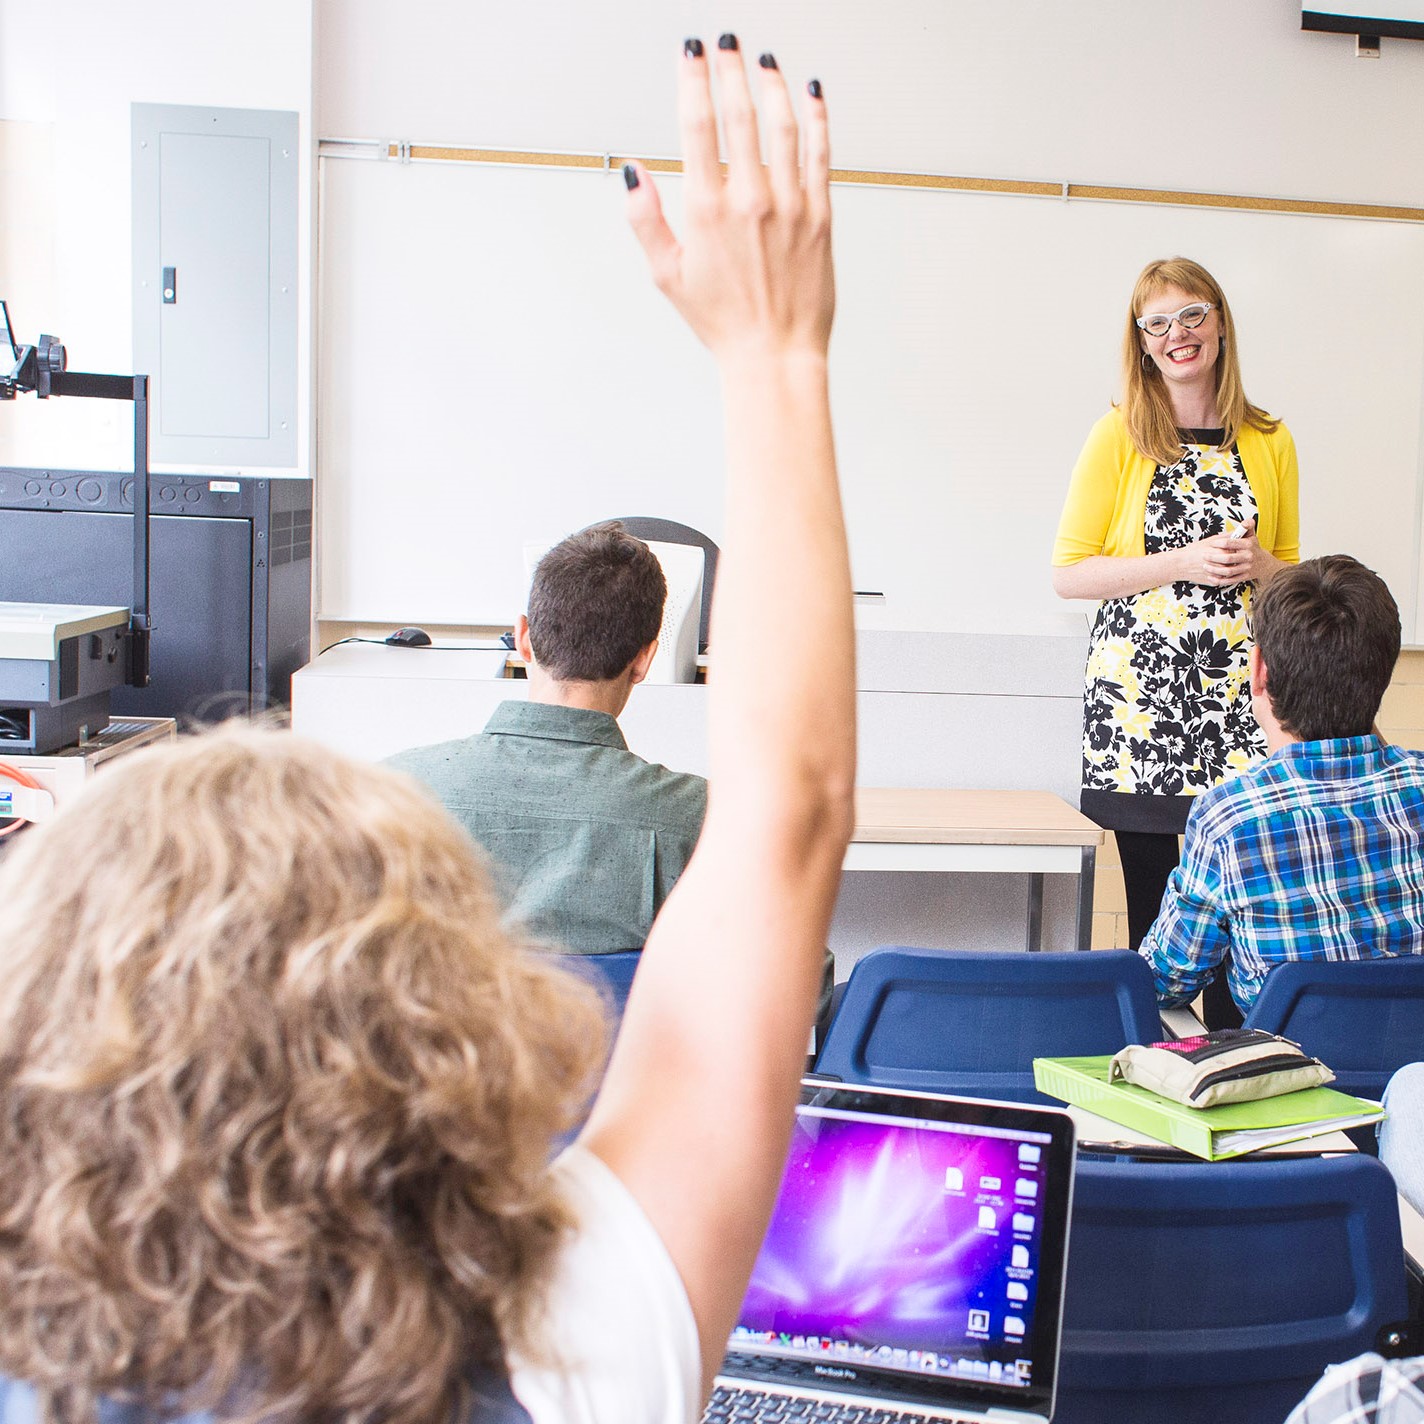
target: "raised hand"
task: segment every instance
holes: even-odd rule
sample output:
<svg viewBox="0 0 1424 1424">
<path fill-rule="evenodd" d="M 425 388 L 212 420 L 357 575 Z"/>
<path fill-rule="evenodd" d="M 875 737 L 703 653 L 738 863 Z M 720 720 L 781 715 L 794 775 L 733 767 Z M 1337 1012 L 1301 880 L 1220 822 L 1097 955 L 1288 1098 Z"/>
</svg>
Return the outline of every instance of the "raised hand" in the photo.
<svg viewBox="0 0 1424 1424">
<path fill-rule="evenodd" d="M 785 80 L 771 55 L 761 56 L 758 85 L 767 135 L 767 161 L 763 164 L 757 114 L 736 38 L 726 34 L 709 60 L 700 41 L 687 41 L 679 75 L 679 123 L 683 145 L 685 194 L 683 232 L 680 240 L 665 221 L 656 187 L 642 165 L 625 165 L 630 221 L 647 255 L 654 280 L 719 360 L 741 351 L 826 353 L 834 308 L 834 286 L 830 247 L 829 142 L 825 107 L 817 80 L 808 85 L 804 177 L 800 164 L 800 133 Z M 725 175 L 718 159 L 718 127 L 710 74 L 715 68 L 727 157 Z"/>
</svg>

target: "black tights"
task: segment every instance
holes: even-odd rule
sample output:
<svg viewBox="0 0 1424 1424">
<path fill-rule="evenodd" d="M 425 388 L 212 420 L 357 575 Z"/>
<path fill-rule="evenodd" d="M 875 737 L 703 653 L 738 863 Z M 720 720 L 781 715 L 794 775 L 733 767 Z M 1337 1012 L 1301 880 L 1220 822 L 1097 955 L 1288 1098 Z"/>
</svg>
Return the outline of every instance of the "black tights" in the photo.
<svg viewBox="0 0 1424 1424">
<path fill-rule="evenodd" d="M 1178 837 L 1174 834 L 1115 831 L 1123 874 L 1127 903 L 1129 947 L 1137 951 L 1157 916 L 1168 879 L 1179 860 Z M 1203 991 L 1201 1009 L 1207 1028 L 1237 1027 L 1241 1022 L 1241 1016 L 1230 995 L 1227 977 L 1228 962 L 1224 960 L 1215 977 Z"/>
</svg>

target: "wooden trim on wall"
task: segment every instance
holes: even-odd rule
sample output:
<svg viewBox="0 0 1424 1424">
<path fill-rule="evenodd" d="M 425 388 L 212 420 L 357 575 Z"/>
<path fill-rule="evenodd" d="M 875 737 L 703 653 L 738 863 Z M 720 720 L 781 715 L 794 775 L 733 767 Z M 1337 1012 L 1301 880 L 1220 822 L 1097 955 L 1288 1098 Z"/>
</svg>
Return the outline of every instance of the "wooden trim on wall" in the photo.
<svg viewBox="0 0 1424 1424">
<path fill-rule="evenodd" d="M 1372 204 L 1105 185 L 851 169 L 832 169 L 831 182 L 839 184 L 1034 196 L 1071 201 L 1100 201 L 1424 223 L 1424 208 L 1389 204 Z M 379 157 L 399 161 L 459 163 L 615 171 L 632 156 L 626 155 L 555 152 L 344 140 L 323 140 L 318 150 L 321 157 Z M 638 160 L 653 173 L 680 173 L 683 165 L 676 159 L 645 158 Z"/>
</svg>

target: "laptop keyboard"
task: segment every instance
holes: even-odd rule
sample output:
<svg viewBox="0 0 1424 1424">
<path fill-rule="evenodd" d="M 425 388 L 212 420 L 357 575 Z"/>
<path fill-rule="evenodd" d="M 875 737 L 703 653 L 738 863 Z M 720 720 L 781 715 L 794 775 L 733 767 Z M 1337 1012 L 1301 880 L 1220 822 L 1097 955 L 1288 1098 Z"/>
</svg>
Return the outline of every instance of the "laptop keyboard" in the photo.
<svg viewBox="0 0 1424 1424">
<path fill-rule="evenodd" d="M 969 1420 L 939 1414 L 932 1416 L 918 1412 L 852 1404 L 840 1404 L 813 1399 L 792 1397 L 755 1390 L 717 1386 L 702 1416 L 703 1424 L 798 1424 L 972 1424 Z"/>
</svg>

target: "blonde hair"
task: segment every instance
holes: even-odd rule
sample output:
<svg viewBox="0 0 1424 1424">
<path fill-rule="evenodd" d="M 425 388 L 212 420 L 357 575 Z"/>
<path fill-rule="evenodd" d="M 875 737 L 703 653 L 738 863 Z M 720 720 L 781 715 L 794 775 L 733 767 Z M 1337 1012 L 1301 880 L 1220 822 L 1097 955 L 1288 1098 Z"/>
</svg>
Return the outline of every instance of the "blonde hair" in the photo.
<svg viewBox="0 0 1424 1424">
<path fill-rule="evenodd" d="M 1177 257 L 1150 262 L 1136 280 L 1128 310 L 1123 347 L 1123 416 L 1135 448 L 1159 465 L 1172 465 L 1181 456 L 1181 441 L 1169 396 L 1155 363 L 1145 362 L 1136 317 L 1143 315 L 1153 294 L 1173 285 L 1199 301 L 1210 302 L 1218 314 L 1221 346 L 1215 366 L 1217 411 L 1224 431 L 1220 448 L 1230 449 L 1244 425 L 1268 433 L 1274 431 L 1280 423 L 1246 399 L 1241 379 L 1234 322 L 1223 290 L 1207 270 L 1192 259 Z"/>
<path fill-rule="evenodd" d="M 449 1424 L 469 1403 L 463 1375 L 507 1344 L 533 1347 L 543 1279 L 569 1223 L 547 1173 L 551 1140 L 577 1119 L 605 1055 L 604 1011 L 593 990 L 503 935 L 481 854 L 413 783 L 281 733 L 226 729 L 133 757 L 102 773 L 75 807 L 21 839 L 0 873 L 7 936 L 0 1019 L 0 1371 L 36 1385 L 49 1420 L 93 1420 L 100 1396 L 137 1399 L 172 1415 L 203 1408 L 241 1419 Z"/>
</svg>

